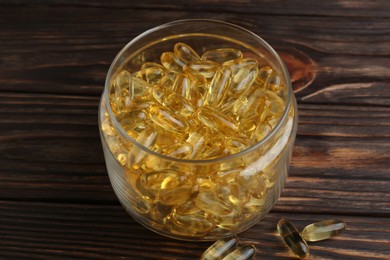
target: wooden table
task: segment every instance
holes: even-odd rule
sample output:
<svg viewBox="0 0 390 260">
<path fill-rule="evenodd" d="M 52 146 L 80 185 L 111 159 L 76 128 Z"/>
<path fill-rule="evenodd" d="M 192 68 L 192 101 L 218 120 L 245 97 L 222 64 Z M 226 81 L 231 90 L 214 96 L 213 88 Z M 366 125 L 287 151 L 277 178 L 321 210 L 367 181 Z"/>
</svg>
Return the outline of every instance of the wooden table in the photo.
<svg viewBox="0 0 390 260">
<path fill-rule="evenodd" d="M 254 243 L 258 249 L 257 259 L 275 259 L 291 257 L 275 233 L 276 222 L 282 218 L 289 218 L 301 228 L 314 221 L 331 218 L 343 219 L 349 226 L 346 231 L 334 239 L 311 244 L 311 259 L 390 259 L 390 156 L 390 2 L 386 0 L 294 1 L 273 0 L 269 1 L 234 0 L 118 1 L 111 3 L 101 0 L 90 2 L 66 0 L 48 1 L 2 0 L 0 9 L 0 258 L 11 259 L 33 258 L 154 259 L 197 259 L 211 243 L 181 242 L 157 235 L 135 222 L 118 203 L 108 179 L 99 136 L 97 121 L 98 103 L 108 68 L 115 55 L 128 41 L 149 28 L 174 20 L 189 18 L 211 18 L 231 22 L 253 31 L 274 46 L 288 65 L 299 105 L 299 125 L 290 174 L 281 198 L 270 214 L 261 222 L 239 236 L 242 240 Z"/>
</svg>

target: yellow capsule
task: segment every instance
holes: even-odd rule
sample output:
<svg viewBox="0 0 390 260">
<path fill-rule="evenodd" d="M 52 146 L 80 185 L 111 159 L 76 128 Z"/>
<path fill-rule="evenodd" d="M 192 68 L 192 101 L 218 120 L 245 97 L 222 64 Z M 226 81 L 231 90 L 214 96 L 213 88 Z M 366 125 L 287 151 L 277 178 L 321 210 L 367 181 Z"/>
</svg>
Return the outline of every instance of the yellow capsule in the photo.
<svg viewBox="0 0 390 260">
<path fill-rule="evenodd" d="M 235 94 L 241 93 L 249 89 L 253 84 L 257 76 L 258 70 L 257 66 L 253 66 L 248 68 L 246 67 L 241 68 L 234 76 L 231 82 L 230 87 L 230 91 Z"/>
<path fill-rule="evenodd" d="M 186 175 L 185 174 L 172 169 L 167 169 L 163 171 L 151 172 L 141 175 L 141 182 L 143 186 L 148 188 L 149 189 L 159 191 L 159 190 L 168 189 L 172 189 L 177 187 L 183 183 L 186 179 Z"/>
<path fill-rule="evenodd" d="M 189 155 L 189 159 L 194 159 L 199 158 L 202 154 L 206 147 L 206 144 L 209 140 L 209 130 L 206 128 L 199 128 L 194 131 L 190 133 L 188 139 L 187 137 L 186 143 L 190 145 L 191 147 L 191 154 Z"/>
<path fill-rule="evenodd" d="M 241 69 L 243 68 L 247 68 L 249 69 L 253 67 L 258 67 L 258 63 L 256 59 L 248 58 L 243 58 L 245 59 L 241 59 L 231 60 L 223 63 L 223 66 L 230 69 L 233 75 L 235 75 L 240 72 Z"/>
<path fill-rule="evenodd" d="M 173 209 L 174 208 L 170 205 L 165 205 L 159 202 L 156 202 L 151 208 L 149 212 L 150 217 L 157 222 L 158 222 L 161 224 L 163 224 L 165 219 L 166 218 L 170 215 Z"/>
<path fill-rule="evenodd" d="M 160 57 L 162 65 L 166 68 L 174 72 L 179 73 L 183 71 L 183 66 L 184 68 L 185 63 L 178 58 L 174 53 L 170 52 L 165 52 L 163 53 L 162 53 L 161 57 Z"/>
<path fill-rule="evenodd" d="M 153 87 L 152 92 L 153 96 L 158 102 L 164 106 L 169 108 L 173 111 L 177 112 L 181 115 L 185 117 L 192 115 L 195 111 L 191 103 L 190 103 L 185 99 L 181 96 L 177 94 L 177 93 L 165 88 L 158 85 L 157 85 Z"/>
<path fill-rule="evenodd" d="M 133 99 L 137 97 L 144 97 L 148 95 L 150 89 L 150 85 L 144 80 L 136 77 L 132 77 L 132 82 L 130 87 L 129 92 L 130 99 Z"/>
<path fill-rule="evenodd" d="M 283 241 L 290 250 L 297 256 L 301 258 L 305 257 L 309 255 L 309 248 L 305 240 L 302 238 L 294 224 L 287 220 L 283 219 L 282 219 L 278 222 L 277 227 L 278 231 Z"/>
<path fill-rule="evenodd" d="M 150 148 L 154 143 L 156 139 L 157 133 L 154 129 L 150 128 L 146 128 L 140 133 L 136 139 L 136 142 L 142 145 L 147 148 Z M 133 164 L 137 164 L 143 159 L 145 155 L 145 151 L 141 150 L 141 149 L 134 145 L 130 148 L 128 162 L 129 163 L 128 167 L 130 168 Z"/>
<path fill-rule="evenodd" d="M 192 194 L 192 184 L 189 182 L 187 182 L 182 185 L 172 189 L 161 190 L 159 193 L 159 200 L 162 204 L 169 205 L 181 205 L 185 203 L 191 198 Z"/>
<path fill-rule="evenodd" d="M 247 192 L 244 187 L 240 185 L 233 179 L 225 183 L 223 182 L 218 184 L 217 187 L 216 191 L 218 195 L 219 198 L 223 201 L 229 202 L 231 204 L 235 206 L 240 206 L 240 207 L 245 204 L 249 201 L 250 196 Z"/>
<path fill-rule="evenodd" d="M 110 102 L 114 113 L 117 114 L 121 113 L 123 111 L 128 110 L 132 107 L 132 103 L 133 103 L 130 96 L 129 91 L 131 88 L 132 82 L 132 78 L 131 74 L 127 71 L 123 70 L 116 76 L 113 82 L 112 89 L 111 91 L 114 91 L 114 95 L 110 97 Z"/>
<path fill-rule="evenodd" d="M 179 59 L 185 63 L 188 63 L 193 61 L 200 60 L 200 58 L 198 54 L 188 45 L 184 43 L 176 43 L 174 47 L 174 53 Z"/>
<path fill-rule="evenodd" d="M 259 173 L 255 171 L 244 170 L 236 177 L 236 181 L 248 191 L 253 197 L 260 198 L 263 196 L 266 189 L 266 186 L 265 177 Z"/>
<path fill-rule="evenodd" d="M 272 205 L 272 203 L 266 203 L 266 198 L 265 196 L 261 198 L 257 198 L 251 197 L 247 203 L 245 205 L 243 209 L 243 211 L 245 214 L 249 214 L 258 213 L 265 210 L 263 209 L 266 209 L 266 205 Z"/>
<path fill-rule="evenodd" d="M 205 93 L 206 93 L 208 88 L 208 84 L 206 78 L 202 76 L 195 76 L 191 85 L 191 87 L 187 93 L 186 94 L 185 98 L 189 101 L 191 102 L 194 107 L 199 107 L 203 105 Z"/>
<path fill-rule="evenodd" d="M 260 142 L 263 139 L 272 131 L 272 127 L 268 124 L 264 123 L 265 124 L 259 124 L 256 128 L 251 134 L 251 135 L 250 139 L 256 142 Z"/>
<path fill-rule="evenodd" d="M 346 224 L 343 221 L 335 219 L 331 219 L 329 220 L 325 220 L 311 224 L 305 227 L 301 233 L 301 236 L 307 241 L 314 242 L 323 240 L 328 239 L 341 233 L 346 228 Z"/>
<path fill-rule="evenodd" d="M 241 245 L 243 246 L 238 246 L 235 250 L 222 259 L 223 260 L 247 260 L 252 259 L 255 257 L 256 253 L 256 248 L 252 245 Z"/>
<path fill-rule="evenodd" d="M 250 143 L 248 139 L 237 137 L 228 137 L 226 141 L 226 148 L 230 155 L 231 154 L 235 154 L 240 152 L 246 149 L 250 146 Z"/>
<path fill-rule="evenodd" d="M 189 215 L 185 214 L 181 215 L 176 212 L 174 212 L 168 223 L 167 227 L 168 231 L 172 232 L 174 234 L 182 236 L 187 236 L 200 237 L 204 236 L 210 232 L 214 228 L 214 224 L 207 219 L 202 213 L 196 214 L 191 214 Z"/>
<path fill-rule="evenodd" d="M 191 90 L 193 81 L 192 83 L 190 76 L 185 74 L 181 74 L 177 76 L 172 86 L 172 90 L 174 91 L 183 97 L 188 97 L 190 93 L 190 88 Z"/>
<path fill-rule="evenodd" d="M 266 82 L 270 75 L 273 74 L 273 69 L 269 66 L 268 65 L 260 68 L 258 72 L 258 75 L 255 81 L 259 86 L 265 88 L 266 86 Z"/>
<path fill-rule="evenodd" d="M 203 60 L 197 60 L 189 63 L 185 66 L 184 71 L 185 72 L 192 75 L 199 75 L 204 77 L 208 79 L 212 78 L 219 67 L 219 64 L 215 62 L 211 61 Z"/>
<path fill-rule="evenodd" d="M 128 112 L 122 113 L 121 114 L 117 116 L 117 119 L 120 124 L 125 131 L 132 137 L 134 137 L 134 133 L 137 137 L 139 133 L 140 133 L 146 128 L 150 125 L 147 122 L 147 114 L 142 110 L 136 109 Z"/>
<path fill-rule="evenodd" d="M 219 240 L 218 240 L 208 248 L 205 250 L 201 257 L 201 260 L 219 260 L 221 259 L 230 253 L 235 250 L 238 244 L 238 238 L 236 237 L 229 237 L 231 238 L 227 238 Z"/>
<path fill-rule="evenodd" d="M 185 118 L 180 115 L 174 113 L 169 109 L 165 107 L 159 106 L 152 106 L 149 110 L 149 115 L 150 117 L 153 121 L 155 123 L 164 129 L 170 132 L 174 132 L 180 134 L 184 134 L 188 130 L 189 126 Z"/>
<path fill-rule="evenodd" d="M 132 202 L 132 207 L 140 214 L 146 214 L 150 211 L 151 207 L 150 203 L 148 201 L 137 195 L 131 200 Z"/>
<path fill-rule="evenodd" d="M 194 201 L 195 205 L 200 209 L 211 214 L 218 216 L 222 216 L 227 215 L 233 211 L 234 209 L 229 205 L 219 199 L 215 191 L 214 191 L 210 189 L 201 189 L 198 194 Z"/>
<path fill-rule="evenodd" d="M 157 67 L 148 67 L 150 68 L 146 68 L 143 73 L 144 73 L 146 81 L 151 84 L 155 84 L 159 82 L 163 77 L 165 74 L 165 70 L 161 68 Z"/>
<path fill-rule="evenodd" d="M 258 75 L 258 71 L 257 60 L 253 59 L 238 59 L 230 61 L 224 63 L 224 66 L 228 68 L 232 71 L 232 79 L 229 86 L 229 89 L 232 94 L 236 94 L 241 93 L 249 89 L 253 84 Z"/>
<path fill-rule="evenodd" d="M 176 145 L 166 147 L 161 150 L 161 153 L 168 155 L 168 156 L 177 158 L 186 159 L 190 158 L 190 157 L 192 153 L 192 148 L 190 145 L 186 144 L 182 144 L 178 143 L 179 144 L 174 144 Z"/>
<path fill-rule="evenodd" d="M 280 90 L 282 86 L 281 78 L 276 74 L 274 73 L 272 73 L 267 79 L 265 83 L 267 89 L 273 92 L 274 93 L 278 93 Z"/>
<path fill-rule="evenodd" d="M 207 51 L 201 56 L 202 60 L 207 60 L 216 62 L 220 64 L 221 64 L 227 61 L 232 60 L 238 59 L 243 57 L 243 55 L 241 51 L 236 49 L 230 48 L 221 48 L 219 49 L 209 50 Z"/>
<path fill-rule="evenodd" d="M 215 107 L 219 107 L 222 103 L 224 101 L 226 94 L 227 96 L 229 86 L 231 79 L 231 72 L 229 69 L 225 68 L 221 68 L 216 71 L 216 72 L 211 82 L 207 93 L 205 97 L 205 104 Z"/>
<path fill-rule="evenodd" d="M 105 135 L 111 136 L 115 136 L 116 135 L 116 131 L 112 125 L 112 123 L 108 116 L 105 118 L 104 118 L 101 124 L 101 128 Z"/>
<path fill-rule="evenodd" d="M 210 128 L 226 135 L 233 134 L 237 134 L 238 128 L 233 120 L 227 116 L 215 109 L 210 107 L 203 106 L 198 109 L 198 111 L 197 115 L 199 120 L 205 125 Z"/>
<path fill-rule="evenodd" d="M 170 73 L 166 73 L 161 79 L 158 84 L 162 87 L 169 89 L 172 89 L 176 78 L 177 74 L 173 72 L 168 72 Z"/>
</svg>

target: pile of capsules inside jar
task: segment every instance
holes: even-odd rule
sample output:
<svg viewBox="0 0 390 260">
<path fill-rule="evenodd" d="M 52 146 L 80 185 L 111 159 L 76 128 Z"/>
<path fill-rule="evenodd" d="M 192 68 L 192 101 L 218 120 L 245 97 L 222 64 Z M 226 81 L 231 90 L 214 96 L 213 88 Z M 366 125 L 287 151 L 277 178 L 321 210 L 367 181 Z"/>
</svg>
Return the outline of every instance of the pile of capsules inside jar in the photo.
<svg viewBox="0 0 390 260">
<path fill-rule="evenodd" d="M 125 69 L 120 70 L 113 78 L 109 96 L 110 105 L 115 117 L 125 132 L 138 143 L 157 153 L 180 159 L 204 160 L 217 158 L 235 154 L 257 143 L 270 133 L 280 120 L 284 112 L 286 104 L 286 88 L 277 72 L 268 64 L 264 64 L 237 49 L 229 48 L 208 50 L 199 56 L 188 44 L 176 42 L 172 52 L 161 53 L 161 63 L 144 62 L 139 70 L 131 72 Z M 133 193 L 127 196 L 131 202 L 132 211 L 153 220 L 152 224 L 160 229 L 182 236 L 202 237 L 216 230 L 227 230 L 233 234 L 240 229 L 240 223 L 254 220 L 269 209 L 267 202 L 272 199 L 273 193 L 278 187 L 277 171 L 272 167 L 248 177 L 239 174 L 245 166 L 231 165 L 215 174 L 212 179 L 199 177 L 202 173 L 181 169 L 179 163 L 171 167 L 158 167 L 162 160 L 155 159 L 147 160 L 144 152 L 134 145 L 122 143 L 106 112 L 101 126 L 108 146 L 119 163 L 125 168 L 127 183 Z M 268 152 L 269 156 L 264 156 L 268 165 L 272 165 L 286 145 L 292 126 L 291 119 L 287 129 L 275 149 Z"/>
<path fill-rule="evenodd" d="M 315 242 L 328 239 L 341 233 L 346 227 L 345 223 L 340 220 L 325 220 L 313 223 L 307 226 L 300 233 L 293 223 L 282 218 L 277 225 L 277 229 L 283 241 L 290 250 L 296 257 L 303 258 L 309 255 L 309 247 L 307 242 Z M 253 259 L 256 254 L 256 249 L 254 245 L 246 243 L 241 246 L 237 237 L 233 237 L 231 238 L 222 239 L 217 241 L 207 249 L 205 251 L 201 257 L 201 260 L 215 260 L 219 259 L 226 260 L 234 260 L 238 259 L 243 260 Z"/>
<path fill-rule="evenodd" d="M 155 152 L 177 158 L 198 160 L 215 158 L 237 153 L 253 145 L 263 139 L 276 125 L 284 112 L 285 104 L 284 95 L 286 90 L 279 77 L 270 66 L 266 65 L 259 67 L 258 60 L 251 58 L 243 58 L 243 53 L 236 49 L 227 48 L 206 51 L 201 57 L 189 46 L 183 43 L 177 43 L 174 47 L 174 52 L 164 52 L 161 56 L 161 64 L 150 62 L 144 63 L 139 71 L 133 73 L 123 70 L 118 74 L 114 80 L 110 98 L 110 105 L 118 121 L 122 127 L 132 138 Z M 125 165 L 126 157 L 118 155 L 118 159 Z"/>
</svg>

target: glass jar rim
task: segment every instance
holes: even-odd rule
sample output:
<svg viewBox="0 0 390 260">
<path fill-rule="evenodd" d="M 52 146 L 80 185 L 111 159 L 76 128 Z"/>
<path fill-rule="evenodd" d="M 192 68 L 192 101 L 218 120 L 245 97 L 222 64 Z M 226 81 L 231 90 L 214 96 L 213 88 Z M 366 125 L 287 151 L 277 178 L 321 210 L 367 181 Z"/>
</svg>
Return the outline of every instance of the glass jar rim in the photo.
<svg viewBox="0 0 390 260">
<path fill-rule="evenodd" d="M 264 40 L 259 36 L 249 30 L 237 25 L 219 20 L 209 19 L 182 19 L 163 24 L 152 28 L 140 34 L 124 46 L 116 56 L 111 64 L 106 77 L 102 100 L 104 100 L 107 111 L 115 129 L 119 132 L 119 134 L 145 152 L 161 158 L 165 160 L 183 163 L 196 164 L 204 164 L 220 162 L 236 158 L 255 150 L 264 144 L 278 132 L 282 126 L 288 115 L 291 104 L 292 94 L 292 87 L 289 73 L 285 64 L 275 50 Z M 237 153 L 225 156 L 209 159 L 202 159 L 198 160 L 194 159 L 182 159 L 173 157 L 156 152 L 138 142 L 128 135 L 116 118 L 113 112 L 109 101 L 110 79 L 114 71 L 114 68 L 116 64 L 126 50 L 135 43 L 144 37 L 152 33 L 167 27 L 183 24 L 184 23 L 211 23 L 229 27 L 245 32 L 261 44 L 276 60 L 281 67 L 281 70 L 286 80 L 287 95 L 285 108 L 282 116 L 274 128 L 260 141 Z"/>
</svg>

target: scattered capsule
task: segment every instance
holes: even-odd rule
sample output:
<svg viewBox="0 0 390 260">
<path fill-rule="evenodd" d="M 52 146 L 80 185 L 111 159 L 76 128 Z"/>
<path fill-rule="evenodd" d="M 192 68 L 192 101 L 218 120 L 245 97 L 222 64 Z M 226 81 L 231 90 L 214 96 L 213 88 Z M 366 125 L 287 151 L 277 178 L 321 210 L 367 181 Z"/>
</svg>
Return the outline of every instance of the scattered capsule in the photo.
<svg viewBox="0 0 390 260">
<path fill-rule="evenodd" d="M 278 222 L 277 227 L 278 231 L 283 241 L 290 250 L 297 256 L 301 258 L 305 257 L 309 255 L 309 248 L 306 242 L 301 236 L 294 224 L 287 220 L 283 219 L 282 219 Z"/>
<path fill-rule="evenodd" d="M 224 256 L 223 260 L 246 260 L 253 259 L 256 254 L 256 248 L 252 245 L 246 245 L 242 246 L 238 246 L 237 249 L 236 249 L 225 257 Z"/>
<path fill-rule="evenodd" d="M 212 129 L 228 135 L 228 133 L 237 133 L 238 129 L 233 120 L 227 116 L 217 110 L 210 107 L 203 106 L 198 109 L 198 113 L 197 114 L 198 118 L 203 124 Z"/>
<path fill-rule="evenodd" d="M 174 53 L 170 52 L 163 52 L 160 58 L 163 65 L 166 68 L 177 73 L 179 73 L 183 71 L 183 66 L 184 68 L 185 63 L 178 58 Z"/>
<path fill-rule="evenodd" d="M 231 72 L 229 69 L 225 68 L 221 68 L 219 69 L 218 69 L 213 78 L 211 82 L 207 93 L 205 99 L 205 104 L 216 107 L 220 106 L 228 92 L 228 90 L 231 78 Z"/>
<path fill-rule="evenodd" d="M 205 250 L 201 257 L 201 260 L 220 260 L 227 255 L 236 249 L 238 244 L 238 238 L 236 237 L 229 237 L 231 238 L 227 238 L 219 240 L 218 240 L 208 248 Z"/>
<path fill-rule="evenodd" d="M 328 239 L 339 234 L 346 228 L 346 224 L 342 221 L 340 220 L 330 219 L 332 220 L 325 220 L 311 224 L 305 227 L 301 233 L 302 237 L 307 241 L 314 242 L 323 240 Z"/>
<path fill-rule="evenodd" d="M 208 79 L 212 78 L 219 67 L 219 64 L 215 62 L 211 61 L 203 60 L 198 60 L 189 63 L 185 66 L 184 71 L 185 72 L 194 75 L 200 75 Z"/>
<path fill-rule="evenodd" d="M 230 48 L 221 48 L 219 49 L 211 50 L 207 51 L 201 56 L 202 60 L 207 60 L 216 62 L 222 64 L 222 63 L 231 60 L 233 60 L 244 57 L 241 51 L 236 49 Z"/>
<path fill-rule="evenodd" d="M 184 43 L 176 43 L 174 47 L 174 53 L 179 59 L 185 63 L 191 62 L 193 61 L 200 60 L 200 58 L 198 54 L 188 45 Z"/>
<path fill-rule="evenodd" d="M 165 107 L 161 106 L 152 106 L 149 110 L 149 115 L 152 120 L 158 125 L 164 129 L 168 131 L 180 134 L 184 134 L 188 129 L 189 126 L 185 119 L 180 115 L 174 113 L 169 109 Z"/>
</svg>

